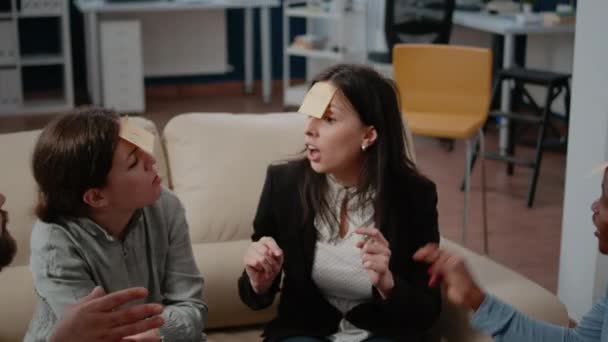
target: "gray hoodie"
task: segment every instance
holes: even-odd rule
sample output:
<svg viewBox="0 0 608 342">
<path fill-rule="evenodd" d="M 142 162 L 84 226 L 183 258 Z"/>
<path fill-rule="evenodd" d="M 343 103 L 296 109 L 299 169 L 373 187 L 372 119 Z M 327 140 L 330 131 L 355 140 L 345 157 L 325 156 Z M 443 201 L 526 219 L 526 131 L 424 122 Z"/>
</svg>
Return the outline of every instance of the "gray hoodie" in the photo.
<svg viewBox="0 0 608 342">
<path fill-rule="evenodd" d="M 160 330 L 165 341 L 197 341 L 206 340 L 203 331 L 207 317 L 207 307 L 202 300 L 203 279 L 195 263 L 184 209 L 178 198 L 168 190 L 163 188 L 160 198 L 153 204 L 137 211 L 129 222 L 124 239 L 116 240 L 89 218 L 65 219 L 60 225 L 37 221 L 34 226 L 31 238 L 31 257 L 30 264 L 39 301 L 36 311 L 28 329 L 25 341 L 46 340 L 51 334 L 56 323 L 66 308 L 91 292 L 95 286 L 100 286 L 108 293 L 135 286 L 146 287 L 149 292 L 146 302 L 163 304 L 165 308 L 162 315 L 166 322 Z"/>
</svg>

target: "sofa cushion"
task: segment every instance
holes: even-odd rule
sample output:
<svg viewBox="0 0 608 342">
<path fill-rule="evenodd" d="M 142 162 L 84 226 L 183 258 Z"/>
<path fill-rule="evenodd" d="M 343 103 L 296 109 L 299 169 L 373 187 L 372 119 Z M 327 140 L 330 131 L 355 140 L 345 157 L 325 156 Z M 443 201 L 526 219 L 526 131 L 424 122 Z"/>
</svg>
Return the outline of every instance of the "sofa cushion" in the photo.
<svg viewBox="0 0 608 342">
<path fill-rule="evenodd" d="M 243 257 L 246 249 L 252 242 L 248 239 L 244 240 L 196 244 L 192 245 L 196 262 L 204 278 L 203 298 L 209 309 L 208 326 L 209 329 L 266 323 L 276 315 L 276 299 L 274 305 L 267 309 L 259 311 L 253 311 L 242 303 L 239 296 L 237 282 L 243 270 Z"/>
<path fill-rule="evenodd" d="M 441 246 L 456 252 L 465 258 L 476 278 L 483 288 L 498 298 L 508 303 L 520 311 L 534 318 L 543 320 L 547 322 L 567 327 L 569 320 L 566 308 L 554 295 L 534 282 L 495 262 L 486 257 L 475 253 L 442 237 Z M 486 342 L 494 341 L 491 337 L 473 329 L 470 324 L 471 311 L 450 303 L 444 294 L 441 315 L 437 328 L 443 338 L 447 341 Z"/>
<path fill-rule="evenodd" d="M 303 149 L 304 115 L 289 113 L 255 115 L 247 114 L 196 114 L 192 113 L 178 116 L 169 121 L 164 131 L 164 139 L 168 157 L 173 189 L 184 205 L 193 243 L 249 239 L 252 233 L 252 223 L 264 180 L 267 167 L 271 162 L 292 157 Z"/>
<path fill-rule="evenodd" d="M 9 228 L 18 245 L 18 251 L 12 265 L 25 265 L 29 263 L 31 229 L 35 220 L 34 210 L 36 203 L 36 186 L 31 169 L 31 159 L 36 141 L 42 130 L 34 130 L 0 135 L 0 184 L 0 191 L 8 198 L 4 208 L 9 212 Z M 166 159 L 156 127 L 151 121 L 140 117 L 133 117 L 131 121 L 157 135 L 154 149 L 159 174 L 167 186 L 169 178 L 166 163 Z"/>
</svg>

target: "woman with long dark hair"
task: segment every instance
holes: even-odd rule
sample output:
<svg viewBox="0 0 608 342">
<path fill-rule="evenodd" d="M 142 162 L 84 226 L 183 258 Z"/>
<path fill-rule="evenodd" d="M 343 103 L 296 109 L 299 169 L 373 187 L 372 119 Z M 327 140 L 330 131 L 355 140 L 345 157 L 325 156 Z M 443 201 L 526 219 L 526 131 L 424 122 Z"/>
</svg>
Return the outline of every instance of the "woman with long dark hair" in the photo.
<svg viewBox="0 0 608 342">
<path fill-rule="evenodd" d="M 281 294 L 277 317 L 265 327 L 264 336 L 269 341 L 421 341 L 440 314 L 440 291 L 427 287 L 428 277 L 424 265 L 412 261 L 412 254 L 427 243 L 439 241 L 437 222 L 437 194 L 434 184 L 418 172 L 406 155 L 405 134 L 394 84 L 368 67 L 353 65 L 337 65 L 326 70 L 315 79 L 309 95 L 330 100 L 320 113 L 310 113 L 304 132 L 305 154 L 302 158 L 269 167 L 254 222 L 253 241 L 244 258 L 245 269 L 239 281 L 240 299 L 254 310 L 270 306 L 280 288 Z"/>
</svg>

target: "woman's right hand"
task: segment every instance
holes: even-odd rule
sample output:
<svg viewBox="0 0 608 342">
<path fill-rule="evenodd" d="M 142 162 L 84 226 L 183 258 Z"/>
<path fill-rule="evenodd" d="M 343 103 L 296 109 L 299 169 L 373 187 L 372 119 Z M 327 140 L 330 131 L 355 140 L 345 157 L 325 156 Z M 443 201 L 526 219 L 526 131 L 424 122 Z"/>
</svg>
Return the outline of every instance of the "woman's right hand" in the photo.
<svg viewBox="0 0 608 342">
<path fill-rule="evenodd" d="M 414 260 L 425 262 L 430 264 L 429 273 L 430 277 L 429 286 L 434 286 L 440 283 L 444 288 L 449 300 L 458 305 L 464 305 L 474 310 L 477 310 L 485 298 L 485 294 L 474 280 L 463 258 L 455 253 L 445 250 L 439 248 L 437 244 L 430 243 L 419 249 L 413 256 Z"/>
<path fill-rule="evenodd" d="M 259 240 L 252 243 L 246 252 L 244 259 L 245 270 L 249 278 L 253 290 L 258 294 L 262 294 L 268 291 L 277 275 L 281 271 L 283 263 L 283 252 L 273 238 L 269 237 L 263 237 Z"/>
<path fill-rule="evenodd" d="M 159 328 L 165 323 L 161 315 L 163 310 L 163 305 L 151 303 L 145 304 L 135 304 L 136 301 L 145 300 L 148 294 L 148 290 L 144 288 L 130 288 L 108 294 L 100 287 L 96 287 L 91 293 L 83 298 L 77 303 L 67 308 L 49 340 L 51 342 L 108 341 L 121 341 L 128 336 Z"/>
</svg>

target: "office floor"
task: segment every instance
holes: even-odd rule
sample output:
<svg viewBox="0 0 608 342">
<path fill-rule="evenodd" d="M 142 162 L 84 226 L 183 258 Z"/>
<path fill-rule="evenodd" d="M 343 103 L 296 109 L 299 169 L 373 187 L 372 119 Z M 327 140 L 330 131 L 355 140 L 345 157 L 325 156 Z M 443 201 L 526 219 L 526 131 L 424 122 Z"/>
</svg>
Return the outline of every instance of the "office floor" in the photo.
<svg viewBox="0 0 608 342">
<path fill-rule="evenodd" d="M 565 176 L 565 154 L 560 152 L 547 152 L 544 157 L 538 184 L 535 204 L 532 210 L 525 206 L 530 174 L 530 169 L 518 168 L 513 176 L 507 176 L 504 164 L 487 161 L 488 192 L 489 244 L 491 258 L 527 276 L 552 292 L 556 292 L 561 234 L 562 207 Z M 237 95 L 213 95 L 206 91 L 182 87 L 168 87 L 148 91 L 147 111 L 144 115 L 154 121 L 161 129 L 171 117 L 184 112 L 213 112 L 258 113 L 283 111 L 280 89 L 274 89 L 272 104 L 262 104 L 260 97 L 255 95 L 239 95 L 236 85 L 226 87 L 224 93 Z M 436 183 L 439 194 L 439 222 L 442 235 L 455 241 L 459 241 L 461 231 L 463 196 L 459 189 L 464 167 L 464 143 L 457 142 L 454 151 L 448 152 L 435 140 L 416 137 L 415 141 L 419 168 Z M 482 250 L 481 205 L 478 167 L 474 173 L 471 218 L 468 246 L 477 251 Z M 53 115 L 44 116 L 0 117 L 0 133 L 41 128 Z M 490 130 L 486 139 L 490 149 L 496 146 L 497 140 L 496 133 Z M 582 223 L 581 234 L 593 234 L 591 224 Z M 524 155 L 531 155 L 532 149 L 522 147 L 517 150 Z M 583 199 L 591 203 L 593 199 Z"/>
</svg>

